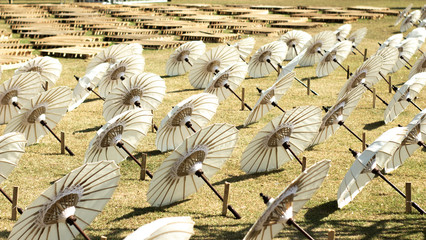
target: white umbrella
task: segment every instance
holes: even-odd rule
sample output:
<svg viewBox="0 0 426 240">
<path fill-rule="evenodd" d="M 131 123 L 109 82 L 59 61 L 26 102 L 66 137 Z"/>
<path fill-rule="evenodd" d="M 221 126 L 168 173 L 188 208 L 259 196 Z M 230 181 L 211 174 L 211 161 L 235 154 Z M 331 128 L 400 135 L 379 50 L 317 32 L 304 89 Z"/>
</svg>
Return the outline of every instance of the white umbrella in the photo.
<svg viewBox="0 0 426 240">
<path fill-rule="evenodd" d="M 381 66 L 379 71 L 379 75 L 377 78 L 379 81 L 379 76 L 381 77 L 387 82 L 389 81 L 384 77 L 388 74 L 388 73 L 392 71 L 392 69 L 395 65 L 399 55 L 398 49 L 394 47 L 389 46 L 378 50 L 373 56 L 381 56 L 382 58 Z"/>
<path fill-rule="evenodd" d="M 416 115 L 413 119 L 407 126 L 407 133 L 401 144 L 394 153 L 388 160 L 385 164 L 384 169 L 387 174 L 395 170 L 401 165 L 418 149 L 422 146 L 422 147 L 426 147 L 424 142 L 426 139 L 426 108 L 423 111 Z"/>
<path fill-rule="evenodd" d="M 305 150 L 311 143 L 313 139 L 318 132 L 319 127 L 321 123 L 321 111 L 318 107 L 310 106 L 301 106 L 288 111 L 284 114 L 275 118 L 263 128 L 258 133 L 244 150 L 240 164 L 242 170 L 248 173 L 264 172 L 273 170 L 278 168 L 285 163 L 289 161 L 294 157 L 298 160 L 297 155 Z"/>
<path fill-rule="evenodd" d="M 299 64 L 302 66 L 311 66 L 318 62 L 320 60 L 322 53 L 322 51 L 332 48 L 336 41 L 336 37 L 332 31 L 322 31 L 314 36 L 311 40 L 309 40 L 307 44 L 303 48 L 307 50 L 303 57 L 300 61 Z"/>
<path fill-rule="evenodd" d="M 138 108 L 144 110 L 155 111 L 162 101 L 165 95 L 166 88 L 165 81 L 158 75 L 151 73 L 140 73 L 134 75 L 129 78 L 122 81 L 116 86 L 106 98 L 103 107 L 103 115 L 106 121 L 121 113 L 131 109 Z"/>
<path fill-rule="evenodd" d="M 188 137 L 199 130 L 208 123 L 216 112 L 216 110 L 219 104 L 217 96 L 207 93 L 202 93 L 200 94 L 194 95 L 182 101 L 175 106 L 173 108 L 161 122 L 156 135 L 156 145 L 159 150 L 163 152 L 170 150 L 174 150 L 177 147 Z"/>
<path fill-rule="evenodd" d="M 110 66 L 106 73 L 99 83 L 99 92 L 100 96 L 104 98 L 117 86 L 119 82 L 133 75 L 144 72 L 145 58 L 140 55 L 133 55 L 123 59 L 116 63 Z"/>
<path fill-rule="evenodd" d="M 342 41 L 346 39 L 346 38 L 349 34 L 352 28 L 352 25 L 350 24 L 345 24 L 341 26 L 338 29 L 333 32 L 336 36 L 337 41 Z"/>
<path fill-rule="evenodd" d="M 240 55 L 240 58 L 244 61 L 250 55 L 253 50 L 255 43 L 255 39 L 252 37 L 247 37 L 233 44 L 230 44 L 230 46 L 235 47 L 238 51 Z"/>
<path fill-rule="evenodd" d="M 172 76 L 183 75 L 191 69 L 193 63 L 204 53 L 206 48 L 205 44 L 201 41 L 192 41 L 184 44 L 177 48 L 170 56 L 166 64 L 166 75 Z"/>
<path fill-rule="evenodd" d="M 384 48 L 389 46 L 392 47 L 396 47 L 403 39 L 403 34 L 401 33 L 392 35 L 386 40 L 381 44 L 379 43 L 380 46 L 378 50 L 380 50 Z"/>
<path fill-rule="evenodd" d="M 323 182 L 329 171 L 331 160 L 323 160 L 313 165 L 300 174 L 297 178 L 290 183 L 288 187 L 275 198 L 269 198 L 261 193 L 260 195 L 268 206 L 261 216 L 251 228 L 244 238 L 244 240 L 270 240 L 283 229 L 286 224 L 295 226 L 300 231 L 309 239 L 313 239 L 311 236 L 298 226 L 294 220 L 294 216 L 302 209 L 306 202 L 310 200 L 315 192 L 319 189 Z"/>
<path fill-rule="evenodd" d="M 424 54 L 421 55 L 421 56 L 415 63 L 411 69 L 408 77 L 409 79 L 413 77 L 415 75 L 422 72 L 426 72 L 426 55 Z"/>
<path fill-rule="evenodd" d="M 403 11 L 400 11 L 398 16 L 394 24 L 394 26 L 396 26 L 406 17 L 408 13 L 411 9 L 413 5 L 411 2 Z"/>
<path fill-rule="evenodd" d="M 397 71 L 404 66 L 408 69 L 410 69 L 404 64 L 407 64 L 411 66 L 408 61 L 409 61 L 416 51 L 417 49 L 417 40 L 412 38 L 408 38 L 410 39 L 406 39 L 396 46 L 399 52 L 399 58 L 396 62 L 396 63 L 392 69 L 391 73 L 393 73 Z"/>
<path fill-rule="evenodd" d="M 261 91 L 261 95 L 245 121 L 244 126 L 246 126 L 252 123 L 256 122 L 270 111 L 274 107 L 276 107 L 284 113 L 286 112 L 278 105 L 278 102 L 291 86 L 296 73 L 292 72 L 280 78 L 269 88 L 263 91 Z"/>
<path fill-rule="evenodd" d="M 366 35 L 367 33 L 367 28 L 365 27 L 363 28 L 361 28 L 350 34 L 347 39 L 348 40 L 352 42 L 352 47 L 356 50 L 362 55 L 364 56 L 363 54 L 357 47 L 362 41 Z"/>
<path fill-rule="evenodd" d="M 233 64 L 239 60 L 239 54 L 236 48 L 228 46 L 222 45 L 209 50 L 202 55 L 194 62 L 189 75 L 189 80 L 191 85 L 195 88 L 205 88 L 214 75 L 223 69 Z"/>
<path fill-rule="evenodd" d="M 270 74 L 270 72 L 274 70 L 277 71 L 278 64 L 280 64 L 284 59 L 286 55 L 287 51 L 287 46 L 284 42 L 280 41 L 276 41 L 266 44 L 259 48 L 256 52 L 251 58 L 248 65 L 248 72 L 250 77 L 257 78 L 266 76 Z"/>
<path fill-rule="evenodd" d="M 90 239 L 83 231 L 95 218 L 102 210 L 109 200 L 118 184 L 120 175 L 119 168 L 113 161 L 103 161 L 95 163 L 86 164 L 72 171 L 62 178 L 57 181 L 28 206 L 14 226 L 8 238 L 9 240 L 22 239 L 73 239 L 77 237 L 79 233 L 86 239 Z M 67 225 L 73 225 L 73 228 Z"/>
<path fill-rule="evenodd" d="M 20 132 L 24 134 L 27 140 L 27 146 L 38 142 L 42 137 L 50 132 L 60 143 L 61 141 L 52 130 L 65 114 L 70 103 L 72 94 L 70 89 L 67 87 L 57 87 L 41 93 L 32 98 L 28 103 L 21 108 L 20 113 L 11 119 L 4 131 L 5 133 L 12 132 Z M 72 156 L 74 155 L 68 147 L 64 149 Z"/>
<path fill-rule="evenodd" d="M 400 27 L 400 32 L 405 32 L 413 26 L 413 24 L 416 24 L 419 20 L 421 15 L 421 11 L 419 10 L 414 10 L 406 16 L 406 17 L 403 21 Z"/>
<path fill-rule="evenodd" d="M 131 234 L 127 236 L 124 240 L 189 240 L 194 233 L 193 227 L 195 223 L 190 217 L 169 217 L 165 218 L 158 219 L 148 224 L 143 225 Z"/>
<path fill-rule="evenodd" d="M 0 124 L 8 123 L 13 117 L 19 114 L 20 108 L 24 105 L 34 96 L 41 92 L 42 88 L 40 84 L 41 78 L 39 74 L 34 72 L 29 72 L 13 76 L 12 78 L 4 82 L 0 86 Z"/>
<path fill-rule="evenodd" d="M 386 124 L 392 121 L 402 112 L 407 108 L 410 103 L 414 105 L 419 111 L 423 110 L 417 106 L 413 101 L 415 99 L 426 83 L 426 72 L 422 72 L 424 73 L 419 73 L 415 75 L 411 78 L 398 89 L 396 91 L 392 99 L 389 103 L 384 113 L 384 120 Z"/>
<path fill-rule="evenodd" d="M 342 65 L 343 62 L 347 57 L 351 51 L 352 47 L 352 43 L 349 41 L 345 40 L 336 44 L 332 49 L 326 50 L 326 52 L 321 58 L 318 64 L 316 69 L 316 73 L 318 77 L 323 77 L 328 75 L 335 70 L 339 66 L 344 70 L 347 72 L 349 71 Z"/>
<path fill-rule="evenodd" d="M 417 49 L 418 47 L 419 52 L 421 52 L 423 54 L 421 50 L 420 49 L 421 47 L 425 41 L 426 37 L 426 30 L 425 26 L 421 27 L 418 27 L 412 30 L 406 37 L 407 39 L 409 38 L 413 38 L 417 40 L 418 42 Z"/>
<path fill-rule="evenodd" d="M 184 199 L 199 190 L 205 182 L 223 202 L 223 199 L 208 181 L 222 166 L 231 155 L 238 139 L 238 131 L 234 126 L 227 124 L 214 124 L 204 128 L 182 141 L 181 145 L 175 149 L 169 157 L 165 159 L 154 175 L 150 183 L 149 189 L 147 193 L 147 201 L 154 206 L 165 206 Z M 237 212 L 228 204 L 228 209 L 233 213 L 236 218 L 241 218 Z"/>
<path fill-rule="evenodd" d="M 297 56 L 299 55 L 305 45 L 312 37 L 309 33 L 299 30 L 291 30 L 286 33 L 280 37 L 280 41 L 283 41 L 287 46 L 288 50 L 286 55 L 285 60 L 291 60 Z"/>
<path fill-rule="evenodd" d="M 19 69 L 15 70 L 14 75 L 18 75 L 22 73 L 29 72 L 35 72 L 39 73 L 42 79 L 41 83 L 47 91 L 46 82 L 49 88 L 53 87 L 56 83 L 60 76 L 62 71 L 62 64 L 56 59 L 47 56 L 45 57 L 37 57 L 27 61 Z"/>
<path fill-rule="evenodd" d="M 141 45 L 139 44 L 133 43 L 135 44 L 118 44 L 110 46 L 104 49 L 95 56 L 89 63 L 86 69 L 86 72 L 88 72 L 98 65 L 104 63 L 114 64 L 118 62 L 122 59 L 126 58 L 133 55 L 141 55 L 143 50 Z"/>
</svg>

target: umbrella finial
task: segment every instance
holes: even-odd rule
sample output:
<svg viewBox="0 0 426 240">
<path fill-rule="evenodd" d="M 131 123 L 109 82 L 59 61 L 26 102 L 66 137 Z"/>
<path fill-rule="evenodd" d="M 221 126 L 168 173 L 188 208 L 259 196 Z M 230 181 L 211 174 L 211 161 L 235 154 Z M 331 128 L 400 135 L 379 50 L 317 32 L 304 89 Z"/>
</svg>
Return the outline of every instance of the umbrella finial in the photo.
<svg viewBox="0 0 426 240">
<path fill-rule="evenodd" d="M 74 75 L 74 77 L 78 82 L 80 78 L 78 76 Z"/>
<path fill-rule="evenodd" d="M 264 203 L 267 204 L 269 202 L 270 198 L 269 196 L 265 195 L 262 193 L 260 193 L 260 195 L 262 198 Z"/>
<path fill-rule="evenodd" d="M 350 153 L 351 152 L 354 157 L 357 157 L 358 153 L 358 152 L 350 148 L 349 149 Z"/>
</svg>

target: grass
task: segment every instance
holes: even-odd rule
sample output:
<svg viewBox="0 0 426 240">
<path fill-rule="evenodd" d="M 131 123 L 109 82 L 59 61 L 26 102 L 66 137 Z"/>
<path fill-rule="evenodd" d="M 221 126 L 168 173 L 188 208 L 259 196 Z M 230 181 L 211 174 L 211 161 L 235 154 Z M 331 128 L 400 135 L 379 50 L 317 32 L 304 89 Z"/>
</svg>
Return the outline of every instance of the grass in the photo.
<svg viewBox="0 0 426 240">
<path fill-rule="evenodd" d="M 191 216 L 195 222 L 195 233 L 192 239 L 242 239 L 248 230 L 265 208 L 259 196 L 259 191 L 273 197 L 279 194 L 300 172 L 300 167 L 296 161 L 286 163 L 279 170 L 264 174 L 245 175 L 238 167 L 242 152 L 259 130 L 280 113 L 278 109 L 274 109 L 258 122 L 240 130 L 238 143 L 231 157 L 211 180 L 215 187 L 222 193 L 225 180 L 231 183 L 231 203 L 243 218 L 236 221 L 229 213 L 227 217 L 221 217 L 221 203 L 207 187 L 203 187 L 200 191 L 181 203 L 161 208 L 150 207 L 146 200 L 149 181 L 138 181 L 139 169 L 132 161 L 125 161 L 120 164 L 122 177 L 113 197 L 104 210 L 86 230 L 87 234 L 97 240 L 102 234 L 111 239 L 122 239 L 140 226 L 159 218 L 173 216 Z M 334 229 L 338 239 L 424 239 L 426 220 L 416 212 L 405 214 L 405 201 L 381 180 L 375 179 L 345 208 L 337 209 L 336 196 L 339 185 L 354 160 L 347 148 L 360 150 L 362 144 L 342 128 L 327 141 L 302 153 L 308 160 L 308 166 L 323 159 L 332 159 L 332 165 L 328 176 L 320 189 L 294 219 L 316 239 L 326 239 L 328 229 Z M 68 145 L 76 154 L 75 158 L 59 154 L 59 145 L 52 136 L 45 136 L 40 143 L 28 147 L 18 166 L 7 180 L 0 185 L 10 194 L 13 186 L 20 186 L 20 206 L 27 206 L 55 181 L 83 163 L 85 151 L 96 132 L 105 122 L 102 116 L 102 102 L 93 96 L 75 110 L 67 114 L 55 128 L 56 132 L 65 131 Z M 339 90 L 346 80 L 344 71 L 338 69 L 330 76 L 316 79 L 314 67 L 296 68 L 296 76 L 305 81 L 310 77 L 312 89 L 318 92 L 320 96 L 306 95 L 306 89 L 296 82 L 278 103 L 285 109 L 290 109 L 296 106 L 309 105 L 321 106 L 334 104 Z M 392 123 L 384 126 L 383 119 L 384 105 L 378 102 L 376 108 L 372 108 L 372 96 L 366 91 L 357 108 L 345 123 L 358 134 L 366 132 L 367 143 L 371 143 L 382 133 L 398 124 L 405 125 L 419 112 L 411 106 Z M 154 122 L 158 125 L 171 107 L 191 95 L 202 92 L 191 87 L 187 75 L 175 77 L 165 77 L 165 63 L 173 48 L 159 51 L 143 50 L 146 61 L 145 71 L 163 76 L 167 86 L 167 94 L 159 108 L 154 114 Z M 417 150 L 413 156 L 400 168 L 387 177 L 403 190 L 405 182 L 412 182 L 414 200 L 421 206 L 426 207 L 426 193 L 424 185 L 425 151 Z M 399 28 L 391 27 L 396 17 L 387 17 L 379 20 L 360 20 L 352 24 L 354 30 L 364 27 L 368 27 L 368 34 L 359 47 L 368 49 L 368 56 L 378 50 L 377 42 L 382 42 L 390 35 L 398 32 Z M 242 125 L 249 112 L 239 110 L 240 103 L 232 96 L 220 105 L 211 123 L 227 122 L 236 126 Z M 153 172 L 170 153 L 161 154 L 155 147 L 155 133 L 148 133 L 134 153 L 140 158 L 142 152 L 148 153 L 148 168 Z M 60 59 L 64 69 L 57 86 L 75 87 L 74 75 L 83 76 L 89 60 Z M 267 77 L 256 79 L 247 78 L 241 86 L 245 88 L 247 104 L 253 105 L 259 98 L 255 86 L 265 89 L 274 83 L 276 76 L 272 74 Z M 10 219 L 10 205 L 0 197 L 0 238 L 7 238 L 15 222 Z M 409 2 L 389 1 L 366 2 L 360 1 L 343 1 L 338 4 L 355 5 L 368 4 L 382 6 L 404 7 Z M 285 228 L 275 239 L 293 239 L 302 237 L 295 229 Z M 402 69 L 391 76 L 394 84 L 400 85 L 406 82 L 409 71 Z M 351 54 L 344 63 L 354 70 L 362 63 L 362 56 Z M 376 85 L 377 93 L 388 102 L 393 96 L 387 92 L 387 84 L 382 81 Z M 255 49 L 278 38 L 254 36 L 256 40 Z M 336 29 L 339 25 L 332 24 L 308 31 L 312 35 L 321 31 Z M 421 107 L 426 106 L 424 90 L 416 102 Z M 316 2 L 290 2 L 284 4 L 304 5 L 323 5 Z M 14 71 L 5 71 L 2 77 L 3 81 L 11 77 Z M 410 62 L 414 62 L 420 56 L 417 52 Z M 279 1 L 269 1 L 269 5 L 279 4 Z M 210 49 L 220 44 L 206 44 Z M 418 7 L 421 1 L 411 1 Z M 254 4 L 265 4 L 258 1 L 250 1 Z M 232 3 L 243 3 L 237 0 Z"/>
</svg>

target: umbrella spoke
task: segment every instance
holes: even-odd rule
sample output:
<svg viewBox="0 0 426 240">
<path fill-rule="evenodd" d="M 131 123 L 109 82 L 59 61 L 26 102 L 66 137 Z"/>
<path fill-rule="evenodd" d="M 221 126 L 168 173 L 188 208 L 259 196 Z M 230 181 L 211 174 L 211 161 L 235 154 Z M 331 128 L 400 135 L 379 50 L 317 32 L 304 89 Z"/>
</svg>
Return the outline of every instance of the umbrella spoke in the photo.
<svg viewBox="0 0 426 240">
<path fill-rule="evenodd" d="M 305 231 L 291 218 L 286 222 L 289 226 L 293 226 L 299 231 L 307 238 L 313 240 L 315 239 L 313 238 Z"/>
<path fill-rule="evenodd" d="M 141 164 L 127 149 L 122 142 L 117 142 L 116 144 L 117 146 L 125 151 L 131 159 L 139 165 L 140 168 L 141 166 Z M 146 174 L 152 179 L 153 176 L 151 172 L 147 169 L 146 170 Z"/>
<path fill-rule="evenodd" d="M 13 204 L 12 198 L 0 187 L 0 191 L 6 198 L 9 202 Z M 17 211 L 21 214 L 23 213 L 23 209 L 19 207 L 17 207 Z"/>
<path fill-rule="evenodd" d="M 42 120 L 40 122 L 41 125 L 47 129 L 48 129 L 49 132 L 61 143 L 62 143 L 61 139 L 54 133 L 52 129 L 48 126 L 46 121 Z M 65 145 L 65 150 L 71 155 L 69 156 L 74 156 L 75 154 L 66 146 Z"/>
</svg>

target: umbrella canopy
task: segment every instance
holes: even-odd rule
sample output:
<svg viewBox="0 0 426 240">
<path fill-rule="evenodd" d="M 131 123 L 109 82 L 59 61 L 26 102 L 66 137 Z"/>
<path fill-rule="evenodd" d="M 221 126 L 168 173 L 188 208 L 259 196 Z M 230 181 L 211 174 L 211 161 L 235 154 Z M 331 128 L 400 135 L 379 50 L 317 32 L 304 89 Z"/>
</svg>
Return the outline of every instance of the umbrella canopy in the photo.
<svg viewBox="0 0 426 240">
<path fill-rule="evenodd" d="M 398 128 L 393 128 L 387 131 L 380 136 L 366 149 L 362 153 L 357 155 L 355 161 L 340 184 L 337 196 L 338 207 L 342 208 L 354 199 L 357 194 L 375 177 L 375 173 L 371 172 L 375 169 L 383 169 L 386 160 L 393 154 L 404 138 L 407 132 L 407 128 L 396 127 Z"/>
<path fill-rule="evenodd" d="M 77 237 L 79 233 L 76 228 L 67 225 L 72 223 L 77 225 L 82 229 L 86 228 L 102 210 L 109 200 L 118 184 L 120 175 L 119 168 L 113 161 L 104 161 L 90 164 L 86 164 L 72 171 L 56 182 L 28 206 L 14 226 L 9 236 L 9 240 L 20 239 L 73 239 Z"/>
<path fill-rule="evenodd" d="M 286 55 L 285 60 L 291 60 L 297 56 L 302 50 L 305 45 L 312 37 L 309 33 L 299 30 L 291 30 L 286 33 L 280 37 L 280 41 L 283 41 L 287 46 L 288 51 Z"/>
<path fill-rule="evenodd" d="M 13 117 L 19 114 L 19 108 L 24 105 L 27 104 L 30 99 L 37 94 L 42 91 L 41 82 L 41 77 L 38 73 L 34 72 L 29 72 L 13 76 L 12 78 L 4 82 L 0 86 L 0 124 L 4 124 L 9 122 Z"/>
<path fill-rule="evenodd" d="M 121 81 L 135 74 L 144 72 L 145 58 L 140 55 L 133 55 L 123 59 L 116 63 L 110 66 L 106 73 L 99 83 L 99 92 L 100 96 L 105 98 L 118 84 L 120 80 Z"/>
<path fill-rule="evenodd" d="M 166 218 L 162 218 L 148 224 L 144 225 L 139 228 L 134 232 L 125 238 L 124 240 L 189 240 L 194 233 L 193 229 L 195 222 L 189 217 L 168 217 Z"/>
<path fill-rule="evenodd" d="M 66 112 L 72 97 L 72 91 L 67 87 L 57 87 L 48 90 L 48 91 L 40 93 L 34 97 L 25 105 L 20 109 L 20 114 L 13 117 L 5 128 L 4 133 L 15 132 L 20 132 L 24 134 L 27 140 L 27 146 L 37 142 L 45 135 L 49 133 L 47 129 L 43 126 L 41 122 L 47 123 L 50 128 L 54 128 Z"/>
<path fill-rule="evenodd" d="M 416 39 L 412 38 L 408 38 L 410 39 L 406 39 L 396 46 L 399 52 L 399 57 L 396 63 L 392 69 L 391 73 L 393 73 L 397 71 L 404 66 L 405 66 L 407 60 L 408 62 L 414 54 L 416 52 L 418 43 Z"/>
<path fill-rule="evenodd" d="M 143 110 L 155 111 L 164 99 L 166 88 L 165 81 L 158 75 L 151 73 L 140 73 L 134 75 L 129 78 L 122 81 L 118 84 L 106 98 L 103 107 L 103 115 L 106 121 L 121 113 L 131 109 L 140 108 Z"/>
<path fill-rule="evenodd" d="M 349 34 L 352 28 L 352 25 L 350 24 L 345 24 L 341 26 L 338 29 L 333 32 L 336 36 L 336 40 L 338 41 L 342 41 L 346 39 L 346 38 Z"/>
<path fill-rule="evenodd" d="M 208 179 L 212 178 L 215 173 L 220 170 L 222 166 L 231 155 L 238 139 L 238 131 L 234 126 L 227 124 L 214 124 L 204 128 L 182 141 L 182 144 L 173 151 L 171 155 L 165 159 L 152 178 L 147 195 L 147 201 L 153 206 L 165 206 L 184 199 L 198 190 L 205 183 L 202 179 L 195 175 L 197 171 L 201 170 Z"/>
<path fill-rule="evenodd" d="M 413 119 L 407 126 L 407 133 L 401 144 L 394 153 L 388 160 L 385 164 L 384 170 L 387 173 L 391 172 L 395 170 L 401 165 L 420 147 L 419 142 L 423 142 L 426 141 L 426 108 L 423 111 L 416 115 Z"/>
<path fill-rule="evenodd" d="M 278 79 L 281 78 L 294 70 L 306 53 L 306 51 L 308 50 L 304 49 L 294 58 L 284 66 L 278 66 L 281 68 L 279 72 L 280 72 Z"/>
<path fill-rule="evenodd" d="M 156 135 L 156 145 L 159 150 L 163 152 L 176 149 L 183 141 L 185 139 L 194 133 L 194 132 L 199 130 L 208 123 L 216 112 L 216 110 L 219 104 L 217 96 L 207 93 L 202 93 L 200 94 L 194 95 L 178 103 L 167 115 L 161 122 Z"/>
<path fill-rule="evenodd" d="M 102 63 L 105 63 L 114 64 L 118 62 L 122 59 L 126 58 L 133 55 L 141 55 L 143 50 L 141 45 L 136 43 L 132 43 L 134 44 L 118 44 L 110 46 L 106 48 L 101 51 L 94 57 L 92 59 L 89 63 L 86 69 L 86 72 L 88 72 L 98 65 Z"/>
<path fill-rule="evenodd" d="M 408 13 L 411 9 L 413 5 L 411 2 L 404 10 L 400 12 L 394 24 L 394 26 L 396 26 L 406 17 Z"/>
<path fill-rule="evenodd" d="M 424 73 L 419 73 L 415 75 L 411 78 L 398 89 L 395 93 L 392 99 L 389 103 L 384 113 L 384 118 L 385 124 L 391 122 L 402 112 L 407 108 L 411 101 L 413 101 L 422 89 L 426 83 L 426 72 L 422 72 Z"/>
<path fill-rule="evenodd" d="M 244 126 L 246 126 L 252 123 L 256 122 L 270 111 L 278 102 L 291 86 L 295 76 L 295 72 L 292 72 L 278 79 L 271 87 L 266 90 L 262 91 L 260 97 L 245 121 Z"/>
<path fill-rule="evenodd" d="M 311 66 L 318 62 L 320 60 L 322 52 L 329 49 L 333 47 L 336 41 L 336 37 L 332 31 L 324 31 L 317 34 L 305 44 L 304 49 L 306 49 L 307 50 L 304 56 L 300 61 L 300 65 L 303 66 Z"/>
<path fill-rule="evenodd" d="M 421 47 L 425 41 L 426 37 L 426 29 L 424 25 L 423 27 L 419 27 L 412 30 L 406 37 L 408 40 L 408 38 L 412 38 L 417 39 L 418 43 L 417 48 L 421 48 Z"/>
<path fill-rule="evenodd" d="M 83 103 L 93 90 L 96 88 L 100 81 L 105 75 L 109 67 L 109 63 L 103 63 L 98 65 L 92 69 L 82 77 L 79 79 L 77 84 L 73 91 L 72 100 L 68 108 L 68 112 L 73 110 Z"/>
<path fill-rule="evenodd" d="M 332 135 L 336 132 L 349 116 L 358 104 L 365 90 L 363 86 L 359 85 L 348 92 L 341 98 L 328 110 L 326 115 L 323 117 L 321 125 L 319 129 L 319 133 L 315 137 L 312 143 L 312 145 L 320 144 L 326 140 Z"/>
<path fill-rule="evenodd" d="M 152 122 L 152 115 L 151 111 L 146 111 L 138 108 L 131 110 L 122 113 L 109 120 L 103 127 L 98 130 L 95 137 L 91 141 L 85 155 L 85 163 L 98 162 L 102 160 L 114 160 L 117 164 L 124 160 L 128 155 L 124 149 L 118 146 L 121 143 L 125 145 L 126 149 L 130 152 L 134 151 L 142 138 L 146 136 L 147 132 L 151 126 Z"/>
<path fill-rule="evenodd" d="M 18 75 L 22 73 L 29 72 L 36 72 L 40 74 L 42 80 L 41 84 L 47 83 L 50 88 L 54 86 L 59 78 L 61 74 L 62 70 L 62 64 L 56 59 L 47 56 L 45 57 L 37 57 L 30 60 L 26 62 L 19 68 L 15 70 L 14 75 Z"/>
<path fill-rule="evenodd" d="M 379 56 L 372 56 L 363 63 L 353 74 L 345 83 L 341 89 L 338 95 L 338 99 L 342 98 L 344 95 L 352 89 L 358 86 L 359 84 L 364 83 L 369 87 L 375 84 L 378 80 L 378 75 L 381 68 L 382 60 L 383 62 L 383 57 Z"/>
<path fill-rule="evenodd" d="M 385 76 L 390 72 L 391 72 L 393 67 L 395 66 L 396 62 L 398 59 L 398 52 L 397 48 L 389 46 L 378 50 L 373 56 L 381 56 L 382 58 L 381 67 L 379 71 L 379 75 Z M 378 82 L 381 76 L 377 76 Z"/>
<path fill-rule="evenodd" d="M 395 34 L 391 36 L 380 45 L 379 50 L 383 49 L 384 48 L 389 46 L 392 47 L 396 47 L 403 39 L 403 34 L 401 33 L 399 34 Z"/>
<path fill-rule="evenodd" d="M 408 77 L 409 79 L 413 77 L 415 75 L 422 72 L 426 72 L 426 55 L 422 54 L 418 60 L 415 63 L 411 69 Z"/>
<path fill-rule="evenodd" d="M 352 46 L 355 48 L 360 44 L 366 35 L 368 30 L 364 27 L 365 28 L 361 28 L 350 34 L 347 40 L 352 42 Z"/>
<path fill-rule="evenodd" d="M 23 154 L 25 152 L 25 148 L 26 140 L 23 134 L 15 132 L 11 132 L 0 136 L 0 183 L 7 179 L 7 178 L 15 167 L 16 167 L 20 158 Z"/>
<path fill-rule="evenodd" d="M 352 43 L 349 41 L 345 40 L 336 44 L 332 49 L 326 51 L 326 52 L 321 58 L 318 64 L 316 69 L 316 73 L 318 77 L 323 77 L 328 75 L 341 65 L 343 62 L 347 57 L 351 51 L 352 49 Z"/>
<path fill-rule="evenodd" d="M 166 75 L 172 76 L 183 75 L 191 69 L 193 63 L 205 52 L 206 46 L 202 41 L 192 41 L 184 44 L 177 48 L 170 56 L 166 64 Z"/>
<path fill-rule="evenodd" d="M 281 116 L 275 118 L 262 129 L 258 133 L 245 149 L 240 163 L 241 169 L 247 173 L 265 172 L 277 169 L 286 162 L 290 161 L 294 157 L 282 145 L 287 142 L 295 155 L 303 152 L 305 148 L 309 146 L 317 133 L 321 122 L 321 111 L 318 107 L 310 106 L 303 106 L 292 109 Z"/>
<path fill-rule="evenodd" d="M 251 53 L 253 50 L 255 43 L 255 39 L 252 37 L 247 37 L 229 46 L 235 47 L 238 51 L 242 59 L 246 59 Z"/>
<path fill-rule="evenodd" d="M 300 210 L 304 206 L 306 202 L 310 200 L 315 192 L 319 189 L 328 173 L 331 161 L 329 160 L 323 160 L 313 165 L 300 174 L 296 179 L 291 182 L 287 188 L 283 191 L 274 199 L 272 198 L 266 203 L 268 206 L 261 216 L 251 228 L 244 238 L 244 240 L 270 240 L 283 229 L 289 219 L 294 217 Z"/>
<path fill-rule="evenodd" d="M 206 87 L 213 76 L 221 70 L 239 61 L 239 54 L 236 48 L 228 46 L 222 45 L 209 50 L 202 55 L 194 62 L 189 75 L 189 79 L 190 83 L 193 87 L 198 89 Z"/>
<path fill-rule="evenodd" d="M 231 90 L 235 91 L 240 85 L 245 78 L 246 74 L 247 74 L 248 68 L 247 64 L 243 62 L 237 62 L 222 70 L 214 76 L 207 86 L 204 92 L 212 94 L 218 97 L 219 102 L 221 102 L 228 98 L 232 93 L 231 91 L 225 88 L 226 83 Z"/>
<path fill-rule="evenodd" d="M 400 27 L 400 32 L 405 32 L 413 26 L 413 24 L 417 23 L 419 20 L 421 16 L 421 11 L 419 10 L 415 10 L 413 11 L 407 15 L 407 16 L 403 21 Z"/>
<path fill-rule="evenodd" d="M 251 58 L 248 65 L 248 72 L 250 77 L 257 78 L 266 76 L 270 74 L 270 72 L 276 70 L 276 68 L 284 59 L 288 51 L 287 46 L 283 41 L 276 41 L 266 44 L 259 48 L 256 52 Z"/>
</svg>

